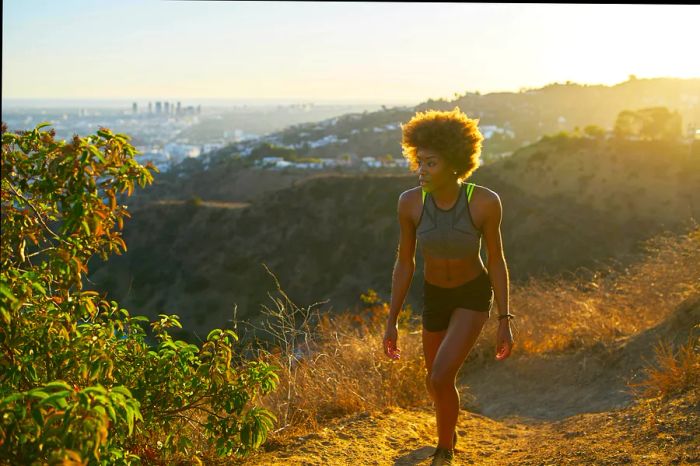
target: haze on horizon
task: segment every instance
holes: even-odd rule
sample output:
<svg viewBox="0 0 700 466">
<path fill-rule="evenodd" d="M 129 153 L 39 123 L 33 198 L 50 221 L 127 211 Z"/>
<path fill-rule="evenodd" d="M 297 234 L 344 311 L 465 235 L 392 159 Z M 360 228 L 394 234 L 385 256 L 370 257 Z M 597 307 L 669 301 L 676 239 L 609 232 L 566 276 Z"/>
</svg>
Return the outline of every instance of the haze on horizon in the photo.
<svg viewBox="0 0 700 466">
<path fill-rule="evenodd" d="M 141 101 L 155 99 L 204 99 L 337 102 L 378 102 L 414 105 L 429 98 L 452 98 L 455 93 L 511 91 L 541 87 L 554 82 L 613 85 L 627 80 L 632 73 L 639 78 L 671 77 L 700 78 L 700 61 L 692 59 L 695 26 L 700 23 L 699 5 L 628 5 L 444 3 L 254 2 L 86 1 L 41 2 L 36 0 L 11 0 L 3 2 L 3 99 L 104 99 Z"/>
</svg>

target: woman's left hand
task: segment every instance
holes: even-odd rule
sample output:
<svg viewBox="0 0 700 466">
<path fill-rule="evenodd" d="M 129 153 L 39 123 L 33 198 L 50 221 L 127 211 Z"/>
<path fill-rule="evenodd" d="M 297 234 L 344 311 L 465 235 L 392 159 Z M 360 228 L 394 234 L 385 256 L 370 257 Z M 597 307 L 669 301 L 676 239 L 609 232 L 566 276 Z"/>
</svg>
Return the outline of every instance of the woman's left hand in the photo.
<svg viewBox="0 0 700 466">
<path fill-rule="evenodd" d="M 509 319 L 506 318 L 499 321 L 499 325 L 497 333 L 496 350 L 496 360 L 503 360 L 510 356 L 513 344 L 513 339 Z"/>
</svg>

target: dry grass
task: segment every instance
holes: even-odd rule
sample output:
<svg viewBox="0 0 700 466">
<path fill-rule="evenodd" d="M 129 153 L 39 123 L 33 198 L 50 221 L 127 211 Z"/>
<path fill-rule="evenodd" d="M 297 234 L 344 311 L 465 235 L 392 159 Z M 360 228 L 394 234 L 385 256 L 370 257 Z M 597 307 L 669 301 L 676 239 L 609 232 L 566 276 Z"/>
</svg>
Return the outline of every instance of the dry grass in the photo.
<svg viewBox="0 0 700 466">
<path fill-rule="evenodd" d="M 514 337 L 521 351 L 536 353 L 586 347 L 602 340 L 608 340 L 636 333 L 660 322 L 688 297 L 700 293 L 700 230 L 695 230 L 680 238 L 671 234 L 657 236 L 643 245 L 646 253 L 642 260 L 628 267 L 621 273 L 615 272 L 609 267 L 596 271 L 591 282 L 583 283 L 564 278 L 532 280 L 522 286 L 511 287 L 510 306 L 513 313 L 517 314 L 518 330 Z"/>
<path fill-rule="evenodd" d="M 664 339 L 657 341 L 655 351 L 656 365 L 648 364 L 644 370 L 645 378 L 640 382 L 628 384 L 638 398 L 650 399 L 655 398 L 666 398 L 689 390 L 700 387 L 700 338 L 696 335 L 691 335 L 685 344 L 680 346 L 675 352 L 672 342 Z M 693 328 L 700 333 L 700 324 Z"/>
<path fill-rule="evenodd" d="M 402 358 L 395 362 L 384 355 L 382 343 L 389 307 L 377 299 L 371 289 L 363 298 L 367 304 L 361 315 L 345 312 L 334 316 L 314 314 L 317 320 L 313 328 L 307 327 L 303 333 L 303 344 L 290 351 L 288 330 L 277 340 L 282 344 L 275 350 L 261 356 L 264 360 L 282 368 L 279 388 L 263 400 L 263 404 L 274 412 L 281 422 L 278 431 L 289 430 L 288 434 L 297 434 L 316 430 L 329 419 L 363 411 L 377 412 L 391 406 L 418 406 L 426 403 L 425 370 L 423 366 L 420 328 L 410 322 L 410 307 L 401 313 L 399 324 L 399 346 L 402 350 Z M 288 315 L 299 312 L 299 307 L 291 310 L 278 305 L 278 310 Z M 295 307 L 289 300 L 285 305 Z"/>
<path fill-rule="evenodd" d="M 677 405 L 689 404 L 695 407 L 694 411 L 697 416 L 697 407 L 700 403 L 700 338 L 698 334 L 691 333 L 686 343 L 682 345 L 675 351 L 672 342 L 665 339 L 657 341 L 655 349 L 656 364 L 648 364 L 644 370 L 645 379 L 636 383 L 628 382 L 628 387 L 635 396 L 641 419 L 639 424 L 644 433 L 651 433 L 655 436 L 663 435 L 669 437 L 667 431 L 674 432 L 676 436 L 686 431 L 682 426 L 688 421 L 687 413 L 678 409 Z M 700 323 L 692 329 L 700 333 Z"/>
</svg>

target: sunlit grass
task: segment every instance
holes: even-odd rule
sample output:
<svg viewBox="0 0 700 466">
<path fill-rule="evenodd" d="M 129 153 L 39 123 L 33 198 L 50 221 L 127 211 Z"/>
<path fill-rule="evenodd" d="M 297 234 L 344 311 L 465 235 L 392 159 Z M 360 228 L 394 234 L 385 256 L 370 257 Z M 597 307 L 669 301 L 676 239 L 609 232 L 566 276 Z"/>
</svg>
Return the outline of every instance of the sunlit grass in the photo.
<svg viewBox="0 0 700 466">
<path fill-rule="evenodd" d="M 420 328 L 414 319 L 412 324 L 410 307 L 401 312 L 399 324 L 399 344 L 402 352 L 400 361 L 389 360 L 384 354 L 382 345 L 389 305 L 379 300 L 371 289 L 364 297 L 366 306 L 360 315 L 345 312 L 335 315 L 315 315 L 318 324 L 303 335 L 303 343 L 293 353 L 275 350 L 264 356 L 268 362 L 282 368 L 280 389 L 267 396 L 264 404 L 277 413 L 279 418 L 285 421 L 281 429 L 315 430 L 330 418 L 367 410 L 376 411 L 391 406 L 416 406 L 426 403 L 425 372 L 423 365 Z"/>
<path fill-rule="evenodd" d="M 644 370 L 644 377 L 642 381 L 628 384 L 638 398 L 665 398 L 692 388 L 700 389 L 700 338 L 696 335 L 691 335 L 686 342 L 675 351 L 672 343 L 664 339 L 657 342 L 655 348 L 656 364 L 648 364 Z M 693 328 L 700 334 L 700 323 Z"/>
<path fill-rule="evenodd" d="M 686 343 L 675 349 L 671 341 L 664 339 L 657 341 L 655 347 L 655 363 L 647 363 L 643 371 L 643 379 L 638 382 L 628 382 L 628 386 L 634 396 L 643 415 L 644 422 L 640 425 L 645 432 L 667 437 L 667 424 L 682 425 L 688 421 L 683 414 L 683 404 L 697 407 L 700 403 L 700 324 L 696 324 Z M 675 398 L 681 394 L 684 398 Z"/>
<path fill-rule="evenodd" d="M 700 230 L 696 230 L 683 237 L 661 235 L 650 240 L 645 246 L 647 254 L 644 259 L 628 267 L 620 273 L 609 267 L 596 270 L 593 279 L 586 283 L 562 277 L 558 278 L 534 280 L 520 287 L 512 287 L 510 301 L 511 311 L 516 314 L 517 332 L 516 338 L 519 350 L 531 353 L 586 347 L 602 340 L 608 340 L 635 333 L 659 323 L 687 298 L 700 293 Z"/>
</svg>

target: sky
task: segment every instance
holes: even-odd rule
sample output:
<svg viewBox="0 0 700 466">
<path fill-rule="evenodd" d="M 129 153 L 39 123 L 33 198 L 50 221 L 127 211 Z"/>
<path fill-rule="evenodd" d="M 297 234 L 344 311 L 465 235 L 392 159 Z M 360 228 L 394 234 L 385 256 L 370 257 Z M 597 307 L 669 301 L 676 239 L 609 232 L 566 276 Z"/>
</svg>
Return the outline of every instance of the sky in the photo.
<svg viewBox="0 0 700 466">
<path fill-rule="evenodd" d="M 169 100 L 222 99 L 334 102 L 379 102 L 414 105 L 431 98 L 453 99 L 456 92 L 516 92 L 557 82 L 614 85 L 634 74 L 638 78 L 672 77 L 700 78 L 697 27 L 700 22 L 700 5 L 628 5 L 358 2 L 253 2 L 130 0 L 3 0 L 2 98 Z"/>
</svg>

